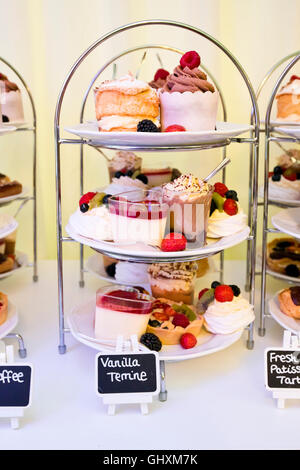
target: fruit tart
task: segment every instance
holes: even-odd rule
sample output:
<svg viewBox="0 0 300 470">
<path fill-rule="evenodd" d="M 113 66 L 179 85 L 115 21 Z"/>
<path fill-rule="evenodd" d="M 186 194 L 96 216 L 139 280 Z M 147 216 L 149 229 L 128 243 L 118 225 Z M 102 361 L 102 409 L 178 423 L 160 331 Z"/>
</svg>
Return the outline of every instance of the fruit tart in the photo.
<svg viewBox="0 0 300 470">
<path fill-rule="evenodd" d="M 276 272 L 284 274 L 291 277 L 300 278 L 300 242 L 292 237 L 283 237 L 281 238 L 276 238 L 267 244 L 267 264 L 270 269 Z"/>
<path fill-rule="evenodd" d="M 6 197 L 12 196 L 13 195 L 20 194 L 22 191 L 22 185 L 17 181 L 11 181 L 9 177 L 1 173 L 0 174 L 0 199 Z"/>
</svg>

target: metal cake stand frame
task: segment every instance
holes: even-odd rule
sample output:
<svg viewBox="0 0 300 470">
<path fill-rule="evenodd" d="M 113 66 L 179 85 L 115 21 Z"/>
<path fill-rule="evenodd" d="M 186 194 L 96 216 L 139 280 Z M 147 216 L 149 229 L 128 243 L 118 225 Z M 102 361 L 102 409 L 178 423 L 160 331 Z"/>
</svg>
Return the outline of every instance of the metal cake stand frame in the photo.
<svg viewBox="0 0 300 470">
<path fill-rule="evenodd" d="M 247 273 L 250 302 L 254 305 L 255 297 L 255 271 L 256 249 L 257 206 L 258 198 L 258 164 L 259 142 L 259 113 L 255 93 L 248 77 L 241 65 L 225 46 L 205 32 L 195 27 L 179 22 L 168 20 L 145 20 L 120 27 L 102 36 L 87 49 L 76 61 L 65 79 L 59 94 L 55 112 L 54 126 L 55 136 L 56 180 L 57 224 L 58 307 L 59 311 L 59 342 L 58 349 L 60 354 L 66 353 L 65 334 L 71 332 L 65 325 L 63 274 L 63 242 L 76 242 L 73 238 L 64 236 L 62 228 L 61 165 L 61 145 L 79 145 L 80 151 L 80 195 L 84 193 L 84 148 L 93 144 L 87 140 L 79 138 L 61 138 L 61 127 L 60 121 L 62 105 L 66 91 L 74 74 L 82 63 L 95 49 L 114 36 L 129 30 L 149 26 L 161 26 L 174 27 L 192 32 L 206 39 L 222 51 L 231 61 L 238 70 L 249 92 L 252 107 L 253 127 L 249 138 L 229 138 L 218 144 L 214 143 L 189 147 L 185 146 L 169 147 L 126 147 L 122 145 L 106 146 L 102 148 L 112 148 L 120 150 L 137 150 L 141 152 L 150 151 L 199 150 L 210 149 L 218 147 L 222 148 L 222 159 L 226 158 L 227 146 L 233 142 L 250 145 L 249 209 L 248 218 L 250 233 L 248 238 L 247 263 Z M 95 82 L 103 71 L 109 66 L 116 63 L 118 59 L 130 53 L 141 50 L 158 49 L 176 52 L 182 54 L 181 50 L 166 45 L 148 44 L 135 47 L 124 51 L 104 63 L 94 76 L 84 94 L 80 114 L 80 123 L 84 123 L 84 115 L 87 99 Z M 212 80 L 220 94 L 224 121 L 228 120 L 224 97 L 216 81 L 205 67 L 201 66 Z M 161 391 L 160 400 L 165 401 L 167 394 L 165 384 L 165 363 L 161 360 Z M 80 244 L 80 278 L 79 283 L 80 287 L 84 287 L 84 247 Z M 254 346 L 253 334 L 254 322 L 247 327 L 248 332 L 247 347 L 252 350 Z M 224 267 L 224 252 L 220 253 L 220 278 L 222 283 Z M 134 257 L 128 253 L 127 261 L 135 261 Z M 226 172 L 223 168 L 222 179 L 225 183 Z M 169 262 L 176 261 L 170 257 Z"/>
<path fill-rule="evenodd" d="M 282 233 L 278 229 L 269 226 L 269 205 L 286 208 L 290 205 L 287 203 L 284 205 L 269 200 L 268 179 L 269 168 L 270 146 L 271 143 L 300 143 L 300 139 L 286 135 L 280 135 L 274 131 L 274 124 L 270 122 L 271 118 L 271 114 L 275 98 L 281 84 L 288 73 L 300 59 L 300 50 L 285 57 L 278 62 L 271 68 L 262 81 L 257 92 L 257 99 L 263 88 L 276 70 L 286 62 L 289 61 L 287 65 L 279 76 L 271 93 L 266 112 L 265 119 L 265 128 L 260 131 L 265 133 L 265 152 L 264 169 L 263 202 L 258 204 L 262 205 L 264 211 L 263 220 L 262 254 L 261 255 L 262 261 L 261 272 L 256 273 L 261 275 L 261 303 L 259 329 L 258 330 L 260 336 L 264 336 L 266 332 L 266 324 L 265 319 L 272 316 L 266 310 L 266 299 L 267 265 L 267 237 L 269 233 Z M 280 278 L 276 273 L 272 271 L 272 276 Z M 281 122 L 279 127 L 283 128 L 284 126 Z M 294 280 L 297 284 L 297 279 Z"/>
<path fill-rule="evenodd" d="M 38 282 L 37 259 L 37 206 L 36 208 L 37 194 L 37 124 L 35 104 L 30 90 L 21 74 L 6 60 L 0 56 L 0 62 L 6 65 L 19 79 L 29 99 L 32 113 L 32 125 L 26 125 L 18 127 L 10 134 L 14 134 L 14 132 L 31 132 L 33 137 L 32 180 L 32 196 L 23 196 L 17 197 L 10 201 L 2 204 L 0 199 L 0 208 L 16 201 L 20 201 L 20 204 L 14 216 L 16 217 L 19 213 L 29 201 L 32 201 L 33 207 L 33 261 L 27 265 L 33 268 L 33 281 Z M 20 357 L 25 358 L 27 353 L 22 336 L 16 333 L 10 333 L 5 336 L 7 338 L 12 338 L 17 340 L 19 345 L 19 353 Z"/>
</svg>

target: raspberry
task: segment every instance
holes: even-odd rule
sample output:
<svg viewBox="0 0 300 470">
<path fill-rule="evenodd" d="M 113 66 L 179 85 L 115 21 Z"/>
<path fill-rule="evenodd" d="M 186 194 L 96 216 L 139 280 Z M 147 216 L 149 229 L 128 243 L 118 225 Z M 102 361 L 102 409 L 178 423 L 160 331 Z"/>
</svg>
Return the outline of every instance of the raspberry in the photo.
<svg viewBox="0 0 300 470">
<path fill-rule="evenodd" d="M 295 80 L 300 80 L 300 77 L 296 75 L 292 75 L 290 79 L 290 83 L 291 82 Z"/>
<path fill-rule="evenodd" d="M 83 205 L 81 204 L 85 204 L 89 203 L 89 202 L 96 194 L 96 192 L 89 192 L 85 194 L 80 198 L 79 202 L 79 206 Z"/>
<path fill-rule="evenodd" d="M 189 333 L 185 333 L 181 336 L 180 341 L 181 346 L 185 349 L 189 349 L 192 348 L 197 344 L 197 340 L 195 336 L 193 334 Z"/>
<path fill-rule="evenodd" d="M 198 295 L 198 299 L 200 300 L 200 299 L 205 292 L 209 290 L 208 288 L 205 288 L 201 290 Z"/>
<path fill-rule="evenodd" d="M 154 76 L 154 79 L 155 81 L 159 79 L 164 79 L 162 80 L 166 79 L 169 74 L 170 73 L 166 70 L 161 68 L 157 70 Z"/>
<path fill-rule="evenodd" d="M 220 302 L 230 302 L 233 300 L 234 296 L 234 295 L 233 291 L 231 287 L 227 285 L 220 285 L 216 287 L 215 292 L 215 299 Z"/>
<path fill-rule="evenodd" d="M 183 132 L 187 130 L 183 127 L 183 126 L 175 124 L 173 125 L 171 125 L 166 128 L 164 132 Z"/>
<path fill-rule="evenodd" d="M 167 235 L 162 241 L 161 246 L 161 250 L 165 252 L 178 251 L 183 251 L 186 247 L 187 241 L 185 237 L 181 234 L 180 233 L 172 232 Z"/>
<path fill-rule="evenodd" d="M 232 199 L 226 199 L 223 206 L 223 211 L 224 209 L 225 213 L 231 216 L 236 215 L 238 212 L 238 206 L 236 202 Z"/>
<path fill-rule="evenodd" d="M 297 174 L 291 170 L 286 170 L 283 174 L 284 177 L 290 181 L 295 181 L 297 178 Z"/>
<path fill-rule="evenodd" d="M 214 191 L 216 192 L 223 197 L 225 197 L 225 195 L 228 191 L 228 189 L 226 185 L 220 182 L 216 182 L 214 186 Z"/>
<path fill-rule="evenodd" d="M 183 314 L 179 313 L 175 313 L 172 323 L 176 326 L 174 327 L 178 326 L 182 326 L 180 327 L 186 328 L 190 323 L 187 317 Z"/>
<path fill-rule="evenodd" d="M 180 64 L 182 68 L 187 67 L 191 69 L 198 67 L 199 67 L 201 61 L 200 58 L 199 54 L 195 51 L 191 51 L 187 52 L 182 56 L 180 60 Z"/>
<path fill-rule="evenodd" d="M 140 121 L 137 126 L 137 132 L 159 132 L 159 128 L 154 124 L 154 122 L 148 119 L 143 119 L 145 120 Z"/>
</svg>

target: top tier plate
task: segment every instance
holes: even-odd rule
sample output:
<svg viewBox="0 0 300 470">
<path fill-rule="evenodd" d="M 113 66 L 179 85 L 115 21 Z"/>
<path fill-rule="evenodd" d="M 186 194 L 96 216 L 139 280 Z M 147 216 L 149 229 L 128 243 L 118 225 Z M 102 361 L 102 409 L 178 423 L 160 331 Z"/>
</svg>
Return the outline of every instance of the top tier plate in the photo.
<svg viewBox="0 0 300 470">
<path fill-rule="evenodd" d="M 245 124 L 238 124 L 226 122 L 217 122 L 216 126 L 217 130 L 193 132 L 173 132 L 151 133 L 125 132 L 99 132 L 96 121 L 88 122 L 65 128 L 65 130 L 86 140 L 89 145 L 113 149 L 153 151 L 151 150 L 190 150 L 202 148 L 213 148 L 228 145 L 231 139 L 251 130 L 253 126 Z"/>
</svg>

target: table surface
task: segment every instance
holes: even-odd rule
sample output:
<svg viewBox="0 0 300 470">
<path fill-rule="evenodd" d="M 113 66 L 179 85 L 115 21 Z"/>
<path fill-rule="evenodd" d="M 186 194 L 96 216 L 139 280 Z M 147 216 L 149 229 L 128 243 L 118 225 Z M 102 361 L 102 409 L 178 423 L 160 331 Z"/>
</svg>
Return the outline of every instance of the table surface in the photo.
<svg viewBox="0 0 300 470">
<path fill-rule="evenodd" d="M 282 346 L 283 329 L 271 319 L 267 319 L 267 333 L 264 339 L 255 334 L 255 349 L 249 352 L 245 345 L 246 336 L 226 350 L 204 357 L 180 363 L 166 364 L 168 399 L 164 404 L 156 399 L 150 406 L 150 414 L 142 416 L 137 405 L 118 406 L 116 416 L 108 416 L 100 398 L 94 392 L 94 360 L 96 351 L 77 342 L 71 335 L 67 334 L 68 353 L 59 356 L 57 349 L 58 337 L 57 281 L 55 261 L 40 261 L 39 266 L 39 282 L 35 284 L 31 281 L 32 272 L 29 268 L 1 281 L 1 288 L 19 308 L 20 321 L 16 331 L 23 335 L 28 353 L 27 361 L 34 365 L 34 383 L 31 409 L 27 409 L 19 430 L 11 430 L 8 420 L 0 419 L 0 449 L 166 449 L 299 449 L 299 435 L 293 431 L 300 416 L 300 401 L 287 401 L 286 409 L 278 410 L 270 392 L 265 390 L 264 381 L 263 352 L 266 347 Z M 64 266 L 65 278 L 65 300 L 66 312 L 76 303 L 91 299 L 102 282 L 91 274 L 86 274 L 86 285 L 83 289 L 78 286 L 79 262 L 66 261 Z M 244 276 L 245 262 L 231 261 L 226 263 L 226 282 L 235 283 Z M 284 286 L 282 282 L 268 277 L 268 292 L 272 294 Z M 216 278 L 216 274 L 210 274 L 201 282 L 203 287 Z"/>
</svg>

